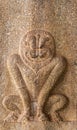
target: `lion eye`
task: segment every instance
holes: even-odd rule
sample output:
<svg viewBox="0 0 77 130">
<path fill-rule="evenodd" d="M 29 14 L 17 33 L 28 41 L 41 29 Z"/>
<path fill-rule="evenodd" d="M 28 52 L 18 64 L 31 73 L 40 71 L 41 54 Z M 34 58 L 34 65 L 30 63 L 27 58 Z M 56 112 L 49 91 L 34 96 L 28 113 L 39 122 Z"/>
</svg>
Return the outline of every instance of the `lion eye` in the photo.
<svg viewBox="0 0 77 130">
<path fill-rule="evenodd" d="M 49 42 L 49 38 L 47 37 L 48 38 L 43 38 L 40 43 L 40 48 L 43 48 L 45 45 L 48 40 Z"/>
<path fill-rule="evenodd" d="M 34 49 L 36 48 L 36 37 L 34 35 L 32 38 L 31 36 L 29 43 L 31 48 Z"/>
</svg>

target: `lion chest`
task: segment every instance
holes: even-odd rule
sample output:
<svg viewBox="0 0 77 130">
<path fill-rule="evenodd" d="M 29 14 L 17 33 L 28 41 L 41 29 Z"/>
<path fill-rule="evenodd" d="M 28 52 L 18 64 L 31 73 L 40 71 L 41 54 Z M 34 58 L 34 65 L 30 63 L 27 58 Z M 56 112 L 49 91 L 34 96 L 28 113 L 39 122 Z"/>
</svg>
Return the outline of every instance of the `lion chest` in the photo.
<svg viewBox="0 0 77 130">
<path fill-rule="evenodd" d="M 25 82 L 25 84 L 31 96 L 32 94 L 32 97 L 36 97 L 40 94 L 39 93 L 41 90 L 47 79 L 48 78 L 51 71 L 50 67 L 49 69 L 48 67 L 39 69 L 37 72 L 31 68 L 30 68 L 26 66 L 24 66 L 26 67 L 22 69 L 22 76 Z"/>
</svg>

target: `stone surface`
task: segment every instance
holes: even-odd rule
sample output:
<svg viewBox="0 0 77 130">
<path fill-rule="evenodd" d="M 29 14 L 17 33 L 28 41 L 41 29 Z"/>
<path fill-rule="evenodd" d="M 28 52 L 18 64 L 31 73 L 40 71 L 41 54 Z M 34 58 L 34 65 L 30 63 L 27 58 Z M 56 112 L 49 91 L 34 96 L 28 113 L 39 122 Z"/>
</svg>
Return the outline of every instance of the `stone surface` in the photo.
<svg viewBox="0 0 77 130">
<path fill-rule="evenodd" d="M 44 123 L 38 122 L 31 122 L 27 124 L 23 124 L 23 125 L 20 123 L 9 123 L 11 124 L 7 123 L 7 125 L 2 125 L 2 122 L 0 127 L 1 129 L 2 130 L 7 130 L 5 129 L 10 130 L 14 130 L 12 129 L 17 130 L 23 130 L 21 129 L 26 130 L 40 130 L 38 129 L 45 130 L 76 130 L 76 122 L 68 122 L 70 123 L 66 122 L 62 122 L 64 123 L 60 122 L 62 124 L 53 123 L 46 122 L 48 123 L 46 123 L 42 122 Z"/>
<path fill-rule="evenodd" d="M 48 0 L 50 1 L 44 0 L 7 0 L 0 0 L 0 97 L 1 95 L 0 102 L 0 118 L 1 130 L 9 130 L 13 129 L 28 130 L 38 129 L 45 130 L 55 130 L 59 129 L 66 130 L 76 130 L 76 124 L 77 118 L 76 120 L 77 86 L 77 28 L 77 0 Z M 25 97 L 21 90 L 19 94 L 20 89 L 17 87 L 17 83 L 20 84 L 20 88 L 23 88 L 23 83 L 17 82 L 20 81 L 18 77 L 20 77 L 21 81 L 24 79 L 19 76 L 20 72 L 14 75 L 17 71 L 14 70 L 15 64 L 23 64 L 23 61 L 27 63 L 29 68 L 26 67 L 26 65 L 21 65 L 21 68 L 25 69 L 26 73 L 30 73 L 28 75 L 24 73 L 23 76 L 26 75 L 27 77 L 27 85 L 30 95 L 28 96 L 36 100 L 38 99 L 38 108 L 42 110 L 44 107 L 44 113 L 46 116 L 50 110 L 49 122 L 45 123 L 45 122 L 38 121 L 38 116 L 40 112 L 36 112 L 37 105 L 36 101 L 34 103 L 35 109 L 32 105 L 32 118 L 30 122 L 26 124 L 20 123 L 22 120 L 26 112 L 28 102 L 30 106 L 29 98 L 26 98 L 27 103 L 24 102 Z M 9 118 L 10 122 L 4 122 L 8 115 L 12 115 L 15 114 L 13 123 Z M 59 64 L 59 69 L 53 75 L 51 66 L 56 66 L 54 65 Z M 51 94 L 47 93 L 43 94 L 49 90 L 45 86 L 50 83 L 54 90 L 50 89 Z M 28 51 L 28 55 L 27 55 L 30 60 L 28 63 L 23 56 L 26 49 Z M 48 58 L 54 59 L 60 56 L 59 60 L 54 62 L 48 61 Z M 36 90 L 31 89 L 32 81 L 35 82 L 35 86 L 38 86 Z M 60 99 L 57 107 L 57 101 L 56 94 L 58 94 Z M 17 109 L 16 113 L 12 113 L 10 114 L 10 108 L 12 111 Z M 38 75 L 37 72 L 41 66 L 44 70 L 40 69 L 40 73 Z M 27 41 L 28 45 L 27 47 L 24 47 L 25 41 Z M 34 58 L 38 57 L 35 62 L 30 58 Z M 37 63 L 37 61 L 43 57 L 41 62 Z M 47 97 L 49 97 L 49 102 L 45 102 Z M 57 111 L 58 116 L 55 119 L 55 113 Z M 40 36 L 39 43 L 36 35 Z M 57 72 L 61 72 L 62 70 L 60 78 Z M 44 43 L 43 49 L 41 49 L 41 44 Z M 6 65 L 8 60 L 11 64 Z M 48 83 L 44 85 L 45 82 L 46 78 Z M 15 102 L 18 106 L 18 107 L 13 104 L 11 104 Z M 56 84 L 57 75 L 59 79 Z M 61 116 L 60 121 L 56 119 Z M 39 89 L 41 93 L 40 96 L 38 93 Z M 15 95 L 9 98 L 7 97 L 11 95 Z M 47 51 L 50 47 L 51 52 Z M 30 57 L 30 51 L 32 51 L 31 54 L 32 57 Z M 45 42 L 47 42 L 47 46 L 45 46 Z M 54 50 L 53 44 L 56 46 Z M 48 75 L 52 78 L 47 78 Z M 56 104 L 54 105 L 48 106 L 51 104 Z M 22 113 L 23 109 L 26 111 Z M 57 120 L 59 124 L 59 126 L 57 125 Z M 47 38 L 49 37 L 50 43 Z M 64 57 L 65 61 L 61 58 Z M 56 85 L 52 82 L 55 81 Z M 22 62 L 20 62 L 18 56 Z M 44 91 L 41 91 L 45 87 Z M 9 100 L 4 100 L 7 98 Z M 35 111 L 34 114 L 33 107 Z M 50 118 L 50 114 L 51 115 L 51 121 Z M 56 122 L 53 122 L 53 118 L 54 120 Z M 36 72 L 36 77 L 35 73 Z M 17 60 L 16 59 L 17 56 Z"/>
</svg>

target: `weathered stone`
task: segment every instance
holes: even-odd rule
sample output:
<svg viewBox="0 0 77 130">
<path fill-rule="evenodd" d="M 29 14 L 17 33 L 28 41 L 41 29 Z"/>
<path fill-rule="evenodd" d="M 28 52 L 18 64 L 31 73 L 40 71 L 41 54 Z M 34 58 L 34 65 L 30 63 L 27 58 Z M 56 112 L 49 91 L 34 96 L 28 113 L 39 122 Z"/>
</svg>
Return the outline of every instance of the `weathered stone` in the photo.
<svg viewBox="0 0 77 130">
<path fill-rule="evenodd" d="M 76 123 L 74 122 L 60 122 L 59 124 L 52 122 L 53 123 L 46 122 L 48 123 L 42 122 L 31 122 L 27 124 L 26 123 L 22 125 L 21 123 L 7 123 L 6 125 L 2 125 L 2 122 L 0 127 L 1 129 L 2 130 L 7 130 L 5 129 L 10 130 L 14 130 L 12 129 L 17 130 L 23 130 L 21 129 L 26 130 L 39 130 L 41 127 L 41 130 L 63 130 L 61 129 L 66 130 L 76 130 Z"/>
<path fill-rule="evenodd" d="M 40 130 L 38 129 L 45 130 L 76 130 L 76 105 L 77 87 L 76 89 L 77 81 L 77 42 L 76 44 L 77 38 L 77 23 L 76 16 L 77 18 L 76 10 L 77 4 L 76 0 L 51 0 L 47 1 L 47 0 L 10 0 L 3 1 L 5 0 L 0 0 L 0 41 L 0 77 L 1 75 L 0 82 L 0 118 L 1 130 L 31 130 Z"/>
</svg>

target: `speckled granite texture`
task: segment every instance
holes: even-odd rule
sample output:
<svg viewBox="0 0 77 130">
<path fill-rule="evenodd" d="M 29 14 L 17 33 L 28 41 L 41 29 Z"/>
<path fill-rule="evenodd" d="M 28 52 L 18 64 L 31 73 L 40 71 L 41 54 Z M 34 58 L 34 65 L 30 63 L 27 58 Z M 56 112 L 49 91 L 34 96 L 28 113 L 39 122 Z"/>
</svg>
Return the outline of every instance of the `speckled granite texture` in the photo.
<svg viewBox="0 0 77 130">
<path fill-rule="evenodd" d="M 40 130 L 76 130 L 77 120 L 76 114 L 77 94 L 77 0 L 0 0 L 0 130 Z M 21 110 L 30 103 L 26 97 L 27 102 L 25 106 L 25 98 L 24 94 L 20 90 L 20 94 L 17 92 L 21 89 L 15 87 L 17 82 L 18 84 L 20 72 L 14 75 L 18 70 L 14 71 L 15 67 L 12 63 L 21 64 L 25 61 L 23 57 L 24 54 L 24 44 L 20 45 L 21 43 L 25 43 L 25 41 L 29 43 L 26 48 L 28 54 L 27 58 L 32 61 L 26 61 L 29 68 L 25 67 L 27 71 L 26 73 L 31 73 L 27 75 L 28 80 L 27 81 L 27 86 L 32 85 L 32 81 L 35 81 L 35 86 L 37 86 L 33 94 L 34 95 L 33 99 L 35 100 L 38 99 L 38 105 L 36 105 L 34 109 L 36 109 L 36 107 L 42 111 L 42 107 L 47 104 L 45 98 L 50 95 L 44 95 L 47 90 L 41 92 L 41 89 L 46 85 L 42 85 L 43 79 L 47 80 L 49 78 L 46 76 L 50 76 L 47 85 L 52 84 L 52 87 L 55 86 L 53 90 L 50 89 L 51 95 L 49 102 L 51 104 L 56 104 L 58 98 L 52 99 L 52 95 L 60 94 L 60 101 L 58 105 L 54 105 L 55 107 L 52 106 L 50 111 L 49 120 L 45 120 L 44 116 L 40 116 L 40 121 L 38 118 L 40 114 L 35 114 L 37 115 L 35 120 L 32 120 L 23 122 L 23 113 L 16 111 L 15 120 L 13 123 L 10 119 L 9 122 L 5 121 L 10 112 L 10 109 L 13 111 L 13 107 L 17 107 L 14 105 L 9 109 L 6 109 L 13 104 L 12 101 L 15 101 L 20 109 Z M 58 71 L 59 73 L 65 65 L 63 60 L 56 60 L 52 63 L 49 58 L 54 54 L 53 59 L 56 59 L 56 57 L 64 57 L 66 61 L 66 65 L 64 73 L 60 72 L 63 74 L 56 84 L 57 75 L 59 77 Z M 19 55 L 22 62 L 18 62 L 18 59 L 13 59 L 13 63 L 11 59 L 11 64 L 7 66 L 7 61 L 11 55 L 15 54 Z M 3 102 L 6 96 L 8 97 L 10 95 L 18 95 L 20 99 L 16 99 L 12 98 L 7 101 L 6 105 Z M 61 70 L 60 68 L 55 72 L 51 74 L 51 70 L 57 64 L 61 65 Z M 49 42 L 49 39 L 51 43 L 47 46 L 41 47 L 41 44 L 45 44 L 46 41 Z M 40 99 L 37 93 L 39 85 L 43 87 L 39 89 L 41 93 Z M 54 42 L 56 50 L 49 45 Z M 48 105 L 44 113 L 48 114 L 49 108 Z M 46 65 L 55 64 L 49 71 L 49 66 Z M 30 98 L 33 91 L 32 92 L 31 88 L 29 94 Z M 43 57 L 40 63 L 37 63 L 40 58 Z M 38 41 L 37 35 L 42 39 Z M 38 57 L 36 61 L 30 58 L 34 58 Z M 19 122 L 16 120 L 20 114 Z M 57 115 L 55 118 L 55 114 L 52 114 L 57 111 Z M 47 48 L 51 50 L 51 52 L 47 52 Z M 20 83 L 20 88 L 23 86 L 23 83 Z M 44 68 L 44 72 L 40 67 Z M 58 116 L 61 120 L 59 122 Z M 33 51 L 30 53 L 30 49 Z M 35 44 L 37 45 L 32 45 L 32 43 Z M 44 57 L 44 53 L 45 55 L 47 57 Z M 38 75 L 38 70 L 40 71 Z M 24 75 L 22 73 L 22 78 Z M 38 96 L 35 96 L 35 92 L 36 94 Z M 8 106 L 7 104 L 12 104 Z M 20 66 L 23 68 L 23 65 Z M 51 37 L 49 36 L 51 33 Z M 24 41 L 24 39 L 28 39 L 26 40 Z M 23 56 L 22 53 L 20 53 L 23 52 Z M 46 66 L 46 68 L 43 67 Z M 36 75 L 33 74 L 36 73 Z M 37 30 L 35 31 L 32 30 Z M 10 75 L 11 72 L 11 77 Z M 45 99 L 45 104 L 44 102 Z M 67 106 L 66 104 L 67 101 Z M 51 119 L 50 117 L 51 114 Z M 20 50 L 19 49 L 20 46 Z"/>
</svg>

